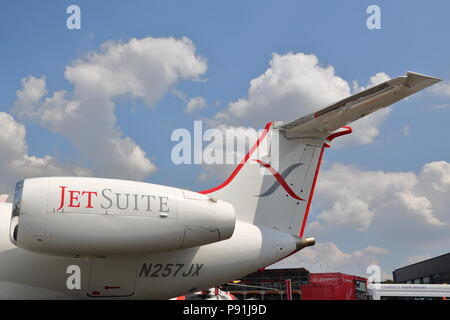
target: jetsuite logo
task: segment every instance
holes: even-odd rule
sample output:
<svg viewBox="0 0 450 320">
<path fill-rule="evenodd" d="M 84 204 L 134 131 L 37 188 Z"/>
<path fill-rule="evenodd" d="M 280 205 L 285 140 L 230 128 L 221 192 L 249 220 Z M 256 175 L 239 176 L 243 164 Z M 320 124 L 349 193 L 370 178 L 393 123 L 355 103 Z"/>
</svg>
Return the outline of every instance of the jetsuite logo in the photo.
<svg viewBox="0 0 450 320">
<path fill-rule="evenodd" d="M 170 200 L 167 196 L 153 194 L 143 194 L 116 192 L 109 188 L 105 188 L 98 192 L 97 191 L 75 190 L 69 190 L 67 186 L 59 186 L 59 205 L 55 212 L 63 212 L 65 208 L 75 208 L 94 209 L 96 208 L 104 210 L 136 211 L 159 212 L 169 212 Z"/>
<path fill-rule="evenodd" d="M 295 169 L 304 163 L 297 163 L 290 166 L 284 170 L 281 174 L 269 164 L 261 160 L 254 160 L 264 167 L 268 169 L 270 173 L 274 176 L 276 180 L 269 189 L 265 192 L 256 196 L 261 197 L 265 197 L 270 195 L 274 193 L 278 188 L 281 185 L 290 196 L 297 200 L 304 201 L 304 199 L 300 198 L 289 186 L 285 180 L 290 173 Z"/>
</svg>

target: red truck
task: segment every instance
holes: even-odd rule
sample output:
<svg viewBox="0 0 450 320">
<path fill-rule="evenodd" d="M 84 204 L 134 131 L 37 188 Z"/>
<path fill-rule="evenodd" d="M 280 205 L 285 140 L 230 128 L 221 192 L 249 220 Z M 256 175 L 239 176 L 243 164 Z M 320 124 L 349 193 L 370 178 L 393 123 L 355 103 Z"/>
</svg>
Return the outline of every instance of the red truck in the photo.
<svg viewBox="0 0 450 320">
<path fill-rule="evenodd" d="M 339 273 L 309 273 L 309 283 L 302 286 L 302 300 L 367 300 L 367 278 Z"/>
</svg>

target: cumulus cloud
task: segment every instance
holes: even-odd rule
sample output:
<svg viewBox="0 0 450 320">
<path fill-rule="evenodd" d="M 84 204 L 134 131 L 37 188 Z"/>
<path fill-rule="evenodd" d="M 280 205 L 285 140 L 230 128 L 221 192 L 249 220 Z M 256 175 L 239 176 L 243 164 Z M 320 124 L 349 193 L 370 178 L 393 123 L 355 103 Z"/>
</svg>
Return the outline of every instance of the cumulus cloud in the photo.
<svg viewBox="0 0 450 320">
<path fill-rule="evenodd" d="M 333 142 L 333 147 L 338 148 L 347 147 L 347 146 L 373 143 L 380 132 L 379 127 L 383 121 L 387 118 L 391 111 L 391 107 L 387 107 L 360 119 L 350 124 L 353 130 L 354 134 L 345 137 Z M 390 78 L 385 72 L 379 72 L 370 78 L 368 84 L 365 86 L 360 86 L 355 80 L 353 83 L 353 90 L 352 94 L 369 88 L 386 81 L 390 80 Z"/>
<path fill-rule="evenodd" d="M 103 45 L 101 52 L 91 52 L 86 58 L 74 62 L 72 66 L 66 67 L 65 77 L 75 85 L 75 89 L 84 92 L 100 92 L 107 97 L 112 97 L 129 93 L 132 97 L 143 99 L 149 107 L 154 105 L 167 91 L 172 85 L 181 80 L 198 80 L 201 75 L 205 73 L 207 68 L 206 61 L 195 54 L 195 48 L 191 40 L 187 38 L 176 39 L 172 38 L 149 38 L 133 39 L 126 43 L 108 42 Z"/>
<path fill-rule="evenodd" d="M 232 126 L 220 125 L 220 126 L 206 130 L 204 134 L 204 140 L 209 143 L 202 149 L 203 164 L 202 166 L 204 170 L 198 177 L 200 181 L 204 182 L 212 178 L 217 178 L 222 180 L 228 177 L 248 152 L 251 147 L 255 144 L 258 138 L 262 134 L 262 130 L 255 130 L 254 128 L 241 126 Z M 265 140 L 255 152 L 265 152 Z"/>
<path fill-rule="evenodd" d="M 361 170 L 352 166 L 335 163 L 321 172 L 313 206 L 314 218 L 307 226 L 307 234 L 316 236 L 319 241 L 337 238 L 352 231 L 365 233 L 359 237 L 364 241 L 383 241 L 383 243 L 393 243 L 397 246 L 407 248 L 406 251 L 412 248 L 424 251 L 428 248 L 445 247 L 450 241 L 450 215 L 448 214 L 450 185 L 450 163 L 443 161 L 436 161 L 425 164 L 418 173 L 412 172 L 393 172 Z M 368 266 L 382 264 L 381 258 L 389 254 L 388 250 L 382 247 L 369 245 L 352 252 L 345 252 L 333 242 L 320 242 L 314 247 L 306 248 L 272 267 L 304 267 L 313 272 L 342 272 L 364 275 Z M 410 264 L 432 257 L 428 252 L 402 259 L 397 266 Z M 392 277 L 382 270 L 383 278 Z"/>
<path fill-rule="evenodd" d="M 432 86 L 429 90 L 435 94 L 439 96 L 450 97 L 450 81 L 443 81 L 445 82 L 438 83 Z"/>
<path fill-rule="evenodd" d="M 188 113 L 191 113 L 196 110 L 206 108 L 207 106 L 206 102 L 204 98 L 199 96 L 200 97 L 195 97 L 189 100 L 186 107 L 185 111 Z"/>
<path fill-rule="evenodd" d="M 25 178 L 41 176 L 70 175 L 89 175 L 90 171 L 84 168 L 76 167 L 63 166 L 55 159 L 48 155 L 41 158 L 28 154 L 28 146 L 26 142 L 26 130 L 24 126 L 16 121 L 10 114 L 0 111 L 0 192 L 9 193 L 11 194 L 17 181 Z"/>
<path fill-rule="evenodd" d="M 315 55 L 302 53 L 281 55 L 275 53 L 272 57 L 269 68 L 260 76 L 250 81 L 247 97 L 239 99 L 234 102 L 229 103 L 227 107 L 209 120 L 208 124 L 219 128 L 248 126 L 261 129 L 266 122 L 273 120 L 291 120 L 311 113 L 329 104 L 340 100 L 354 93 L 368 88 L 390 79 L 386 73 L 380 71 L 370 78 L 366 86 L 360 86 L 357 81 L 353 81 L 351 90 L 349 83 L 336 74 L 333 66 L 321 66 L 318 59 Z M 390 108 L 385 108 L 351 124 L 355 133 L 332 142 L 334 147 L 339 148 L 351 145 L 366 144 L 372 143 L 379 134 L 379 126 L 390 112 Z M 229 169 L 223 170 L 217 166 L 204 166 L 206 172 L 201 174 L 201 181 L 205 181 L 210 175 L 214 177 L 222 176 L 224 172 L 229 172 Z M 342 204 L 336 204 L 336 210 L 343 210 Z"/>
<path fill-rule="evenodd" d="M 141 180 L 156 170 L 155 166 L 140 147 L 129 137 L 125 136 L 117 125 L 114 99 L 123 96 L 141 100 L 149 107 L 154 106 L 173 85 L 182 80 L 199 80 L 201 75 L 205 73 L 207 68 L 206 61 L 196 55 L 194 46 L 189 39 L 159 38 L 148 37 L 143 39 L 131 39 L 128 43 L 106 42 L 98 52 L 91 52 L 82 59 L 74 61 L 65 71 L 65 77 L 74 85 L 73 92 L 58 91 L 48 96 L 44 77 L 36 78 L 31 76 L 22 80 L 22 89 L 17 92 L 17 99 L 12 110 L 20 119 L 37 123 L 50 130 L 61 134 L 70 140 L 84 158 L 92 162 L 96 175 Z"/>
<path fill-rule="evenodd" d="M 389 237 L 401 237 L 405 241 L 411 241 L 411 234 L 430 234 L 431 238 L 438 237 L 448 237 L 449 232 L 450 216 L 447 209 L 450 204 L 448 193 L 450 189 L 450 163 L 441 161 L 425 164 L 419 173 L 403 172 L 364 171 L 351 166 L 335 163 L 327 170 L 321 171 L 320 182 L 317 186 L 317 195 L 315 204 L 318 213 L 316 221 L 312 224 L 312 228 L 317 231 L 323 231 L 325 227 L 332 228 L 336 227 L 353 229 L 359 231 L 365 231 L 370 228 L 379 230 Z M 430 237 L 426 235 L 424 241 L 429 241 Z M 416 243 L 420 242 L 420 238 L 415 238 Z"/>
<path fill-rule="evenodd" d="M 353 80 L 352 84 L 353 90 L 354 93 L 362 91 L 391 79 L 386 73 L 382 72 L 377 72 L 374 76 L 370 77 L 368 84 L 365 86 L 360 86 L 358 82 Z"/>
<path fill-rule="evenodd" d="M 369 246 L 365 248 L 348 253 L 342 251 L 334 242 L 319 242 L 313 247 L 308 247 L 289 257 L 269 267 L 272 268 L 303 267 L 314 273 L 329 272 L 340 272 L 368 277 L 367 268 L 372 265 L 380 266 L 379 257 L 390 253 L 384 248 L 373 246 Z M 386 273 L 382 272 L 382 280 L 392 277 Z"/>
<path fill-rule="evenodd" d="M 227 108 L 214 116 L 215 123 L 225 123 L 229 125 L 249 125 L 257 128 L 272 120 L 292 120 L 311 113 L 319 109 L 344 98 L 353 93 L 348 82 L 335 74 L 334 66 L 321 66 L 317 57 L 311 54 L 297 53 L 298 54 L 289 53 L 285 55 L 274 54 L 270 62 L 270 67 L 260 76 L 250 81 L 250 85 L 247 96 L 229 104 Z M 357 121 L 353 124 L 355 135 L 341 139 L 336 145 L 341 147 L 345 144 L 363 144 L 372 143 L 379 132 L 378 127 L 389 113 L 389 109 L 384 109 Z M 353 91 L 359 91 L 390 79 L 387 74 L 380 72 L 370 78 L 367 87 L 360 87 L 357 82 L 353 82 Z"/>
<path fill-rule="evenodd" d="M 216 115 L 216 119 L 222 119 L 227 121 L 241 123 L 245 120 L 247 124 L 257 127 L 271 120 L 290 120 L 302 115 L 308 114 L 323 106 L 343 98 L 350 94 L 350 88 L 346 81 L 336 75 L 333 66 L 324 67 L 320 66 L 318 59 L 315 55 L 289 53 L 285 55 L 273 54 L 270 66 L 262 75 L 250 81 L 250 87 L 246 98 L 242 98 L 235 102 L 230 103 L 227 110 Z"/>
</svg>

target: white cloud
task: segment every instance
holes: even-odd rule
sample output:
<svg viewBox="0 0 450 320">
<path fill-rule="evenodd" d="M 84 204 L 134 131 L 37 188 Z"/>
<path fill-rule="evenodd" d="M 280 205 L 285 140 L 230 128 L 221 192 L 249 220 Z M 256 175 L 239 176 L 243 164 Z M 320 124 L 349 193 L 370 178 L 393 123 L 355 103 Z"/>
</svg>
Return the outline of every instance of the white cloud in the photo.
<svg viewBox="0 0 450 320">
<path fill-rule="evenodd" d="M 437 191 L 435 195 L 444 192 L 450 191 L 450 163 L 443 161 L 436 161 L 429 163 L 425 164 L 422 169 L 420 174 L 424 181 L 429 186 L 431 186 L 433 191 Z"/>
<path fill-rule="evenodd" d="M 382 72 L 378 72 L 378 73 L 371 77 L 369 83 L 370 83 L 369 87 L 374 86 L 383 82 L 387 81 L 391 79 L 386 73 Z"/>
<path fill-rule="evenodd" d="M 425 164 L 419 174 L 412 172 L 363 171 L 353 167 L 335 163 L 327 170 L 322 170 L 317 188 L 317 196 L 314 204 L 318 213 L 316 221 L 311 224 L 311 230 L 319 233 L 331 228 L 346 228 L 359 231 L 365 231 L 369 229 L 381 232 L 385 238 L 395 238 L 412 244 L 423 244 L 438 239 L 447 241 L 450 233 L 450 216 L 448 212 L 450 201 L 448 194 L 450 190 L 450 163 L 441 161 Z M 412 234 L 420 234 L 420 237 L 411 237 Z"/>
<path fill-rule="evenodd" d="M 380 132 L 378 128 L 385 119 L 387 118 L 391 111 L 391 107 L 387 107 L 360 119 L 350 124 L 354 133 L 350 135 L 333 142 L 332 146 L 336 148 L 340 148 L 353 145 L 373 143 Z M 353 84 L 354 93 L 364 90 L 391 79 L 385 72 L 379 72 L 370 78 L 367 86 L 362 86 L 360 87 L 356 81 Z"/>
<path fill-rule="evenodd" d="M 48 129 L 66 136 L 80 152 L 82 156 L 92 162 L 96 175 L 139 180 L 143 179 L 156 170 L 155 165 L 147 158 L 146 154 L 131 138 L 124 135 L 117 125 L 114 99 L 121 96 L 141 99 L 150 107 L 154 106 L 173 85 L 182 80 L 197 80 L 207 69 L 206 60 L 195 55 L 195 47 L 188 38 L 150 38 L 132 39 L 126 43 L 107 42 L 99 52 L 92 52 L 82 59 L 75 61 L 66 68 L 65 76 L 74 86 L 73 92 L 59 91 L 47 96 L 45 78 L 28 77 L 22 81 L 22 89 L 17 92 L 17 99 L 12 111 L 21 119 L 35 122 Z"/>
<path fill-rule="evenodd" d="M 386 73 L 382 72 L 377 72 L 374 76 L 370 77 L 369 82 L 367 86 L 359 86 L 358 82 L 357 81 L 353 81 L 353 90 L 354 92 L 358 92 L 362 91 L 391 79 Z"/>
<path fill-rule="evenodd" d="M 216 114 L 214 118 L 209 121 L 209 125 L 214 125 L 220 128 L 249 125 L 259 129 L 270 120 L 291 120 L 315 111 L 320 108 L 344 98 L 355 92 L 368 88 L 390 79 L 386 73 L 380 71 L 371 77 L 366 87 L 359 86 L 357 82 L 353 80 L 353 93 L 350 89 L 348 82 L 337 76 L 332 66 L 324 67 L 320 65 L 318 58 L 314 55 L 289 53 L 285 55 L 273 54 L 270 66 L 262 75 L 250 81 L 250 85 L 247 96 L 229 104 L 226 109 Z M 349 145 L 373 143 L 375 138 L 379 133 L 378 127 L 390 112 L 390 108 L 385 108 L 351 124 L 355 133 L 332 142 L 332 146 L 338 148 Z M 217 177 L 231 170 L 205 166 L 207 172 L 202 174 L 202 181 L 206 181 L 208 176 Z M 343 209 L 342 204 L 336 203 L 336 210 Z"/>
<path fill-rule="evenodd" d="M 450 81 L 445 81 L 436 84 L 429 89 L 430 91 L 439 96 L 450 97 Z"/>
<path fill-rule="evenodd" d="M 188 113 L 190 113 L 194 111 L 199 109 L 206 108 L 207 106 L 205 99 L 202 97 L 198 96 L 193 98 L 188 101 L 187 106 L 185 111 Z"/>
<path fill-rule="evenodd" d="M 26 131 L 24 126 L 15 121 L 13 117 L 9 114 L 4 112 L 0 112 L 0 192 L 10 193 L 14 190 L 14 186 L 17 181 L 25 178 L 41 176 L 70 175 L 89 175 L 90 173 L 86 168 L 63 166 L 55 159 L 48 155 L 41 158 L 28 154 L 28 147 L 26 143 Z"/>
<path fill-rule="evenodd" d="M 333 66 L 321 67 L 316 56 L 301 53 L 295 54 L 289 53 L 285 55 L 273 54 L 269 69 L 262 75 L 250 81 L 250 86 L 247 97 L 231 103 L 226 110 L 216 115 L 216 119 L 223 120 L 233 123 L 244 123 L 258 127 L 271 120 L 290 120 L 310 113 L 318 108 L 343 98 L 350 94 L 350 89 L 348 83 L 336 75 Z"/>
<path fill-rule="evenodd" d="M 365 233 L 362 237 L 385 242 L 394 242 L 399 246 L 407 244 L 408 248 L 433 246 L 437 243 L 450 243 L 450 216 L 447 211 L 450 204 L 450 163 L 443 161 L 435 161 L 424 165 L 419 173 L 404 172 L 367 171 L 336 163 L 329 168 L 321 171 L 313 208 L 315 221 L 310 221 L 307 227 L 307 235 L 315 235 L 317 239 L 329 239 L 330 234 L 335 236 L 339 233 L 353 230 Z M 369 245 L 363 249 L 348 253 L 342 251 L 331 241 L 312 248 L 308 248 L 271 267 L 301 267 L 311 268 L 312 272 L 344 272 L 364 275 L 366 268 L 373 263 L 379 265 L 378 256 L 388 254 L 387 249 Z M 226 177 L 231 172 L 224 170 L 225 166 L 205 166 L 205 170 L 199 178 L 203 181 L 212 176 Z M 391 278 L 390 274 L 383 272 L 383 278 Z"/>
<path fill-rule="evenodd" d="M 209 132 L 214 135 L 208 135 L 208 131 L 205 131 L 205 137 L 209 142 L 203 149 L 203 166 L 204 171 L 199 175 L 198 179 L 203 182 L 211 178 L 215 178 L 223 180 L 228 177 L 244 157 L 250 149 L 256 142 L 261 133 L 251 127 L 235 126 L 229 126 L 221 125 L 216 128 L 211 128 Z M 264 142 L 256 152 L 263 152 Z M 219 160 L 215 163 L 211 162 L 214 160 Z"/>
<path fill-rule="evenodd" d="M 321 221 L 329 224 L 348 227 L 360 231 L 365 231 L 369 226 L 374 216 L 374 212 L 370 208 L 367 202 L 361 200 L 356 198 L 353 200 L 345 196 L 340 199 L 334 199 L 334 201 L 330 203 L 330 207 L 322 210 L 318 216 Z"/>
<path fill-rule="evenodd" d="M 111 97 L 128 94 L 136 98 L 142 98 L 148 106 L 154 105 L 168 90 L 172 86 L 180 80 L 198 80 L 200 76 L 206 72 L 207 66 L 204 59 L 195 55 L 195 48 L 191 40 L 187 38 L 176 39 L 172 38 L 154 38 L 148 37 L 141 39 L 132 39 L 126 43 L 108 42 L 103 44 L 101 52 L 92 52 L 83 60 L 75 61 L 72 66 L 67 66 L 65 74 L 67 79 L 73 83 L 76 91 L 96 93 L 100 91 L 102 96 Z"/>
<path fill-rule="evenodd" d="M 402 247 L 406 252 L 412 248 L 419 249 L 426 252 L 423 254 L 400 258 L 404 261 L 397 261 L 397 265 L 406 265 L 432 257 L 425 250 L 440 248 L 445 249 L 450 240 L 450 215 L 448 211 L 450 204 L 450 163 L 443 161 L 426 163 L 418 173 L 404 172 L 364 171 L 351 166 L 335 163 L 329 168 L 321 171 L 315 197 L 312 219 L 307 226 L 307 234 L 325 242 L 318 242 L 315 247 L 306 248 L 273 266 L 274 267 L 304 267 L 313 272 L 341 272 L 365 275 L 366 268 L 371 264 L 380 265 L 380 259 L 389 253 L 387 249 L 377 246 L 367 246 L 363 249 L 347 252 L 328 240 L 359 238 L 362 242 L 373 241 L 394 246 L 396 255 L 401 256 Z M 384 279 L 392 277 L 382 271 Z M 365 232 L 359 236 L 350 232 Z"/>
<path fill-rule="evenodd" d="M 231 125 L 241 124 L 250 125 L 257 128 L 272 120 L 292 120 L 311 113 L 319 109 L 344 98 L 352 94 L 349 83 L 335 74 L 334 66 L 322 67 L 315 55 L 289 53 L 285 55 L 273 54 L 270 66 L 262 75 L 250 81 L 250 85 L 247 96 L 229 104 L 227 108 L 214 116 L 215 123 L 225 123 Z M 363 144 L 372 143 L 379 132 L 378 127 L 389 113 L 388 107 L 359 120 L 352 124 L 355 134 L 346 137 L 333 144 L 337 146 L 352 144 Z M 380 72 L 370 78 L 369 87 L 389 79 L 389 76 L 382 72 Z M 365 89 L 354 82 L 354 91 Z"/>
<path fill-rule="evenodd" d="M 412 214 L 420 217 L 424 220 L 430 225 L 441 226 L 445 226 L 447 223 L 441 221 L 433 216 L 433 208 L 432 204 L 428 198 L 422 196 L 418 196 L 413 194 L 409 191 L 405 192 L 401 192 L 395 193 L 399 201 L 406 210 L 408 212 Z"/>
</svg>

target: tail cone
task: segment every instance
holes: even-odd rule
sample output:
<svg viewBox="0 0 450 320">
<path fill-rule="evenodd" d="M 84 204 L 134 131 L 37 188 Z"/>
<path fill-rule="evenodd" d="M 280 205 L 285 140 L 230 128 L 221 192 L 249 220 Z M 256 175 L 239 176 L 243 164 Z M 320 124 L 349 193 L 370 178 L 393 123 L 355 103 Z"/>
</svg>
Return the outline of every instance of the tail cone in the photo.
<svg viewBox="0 0 450 320">
<path fill-rule="evenodd" d="M 315 245 L 315 238 L 313 237 L 309 237 L 311 238 L 304 238 L 306 239 L 300 238 L 298 238 L 298 240 L 296 244 L 296 247 L 297 251 L 298 251 L 306 247 L 313 246 Z"/>
</svg>

